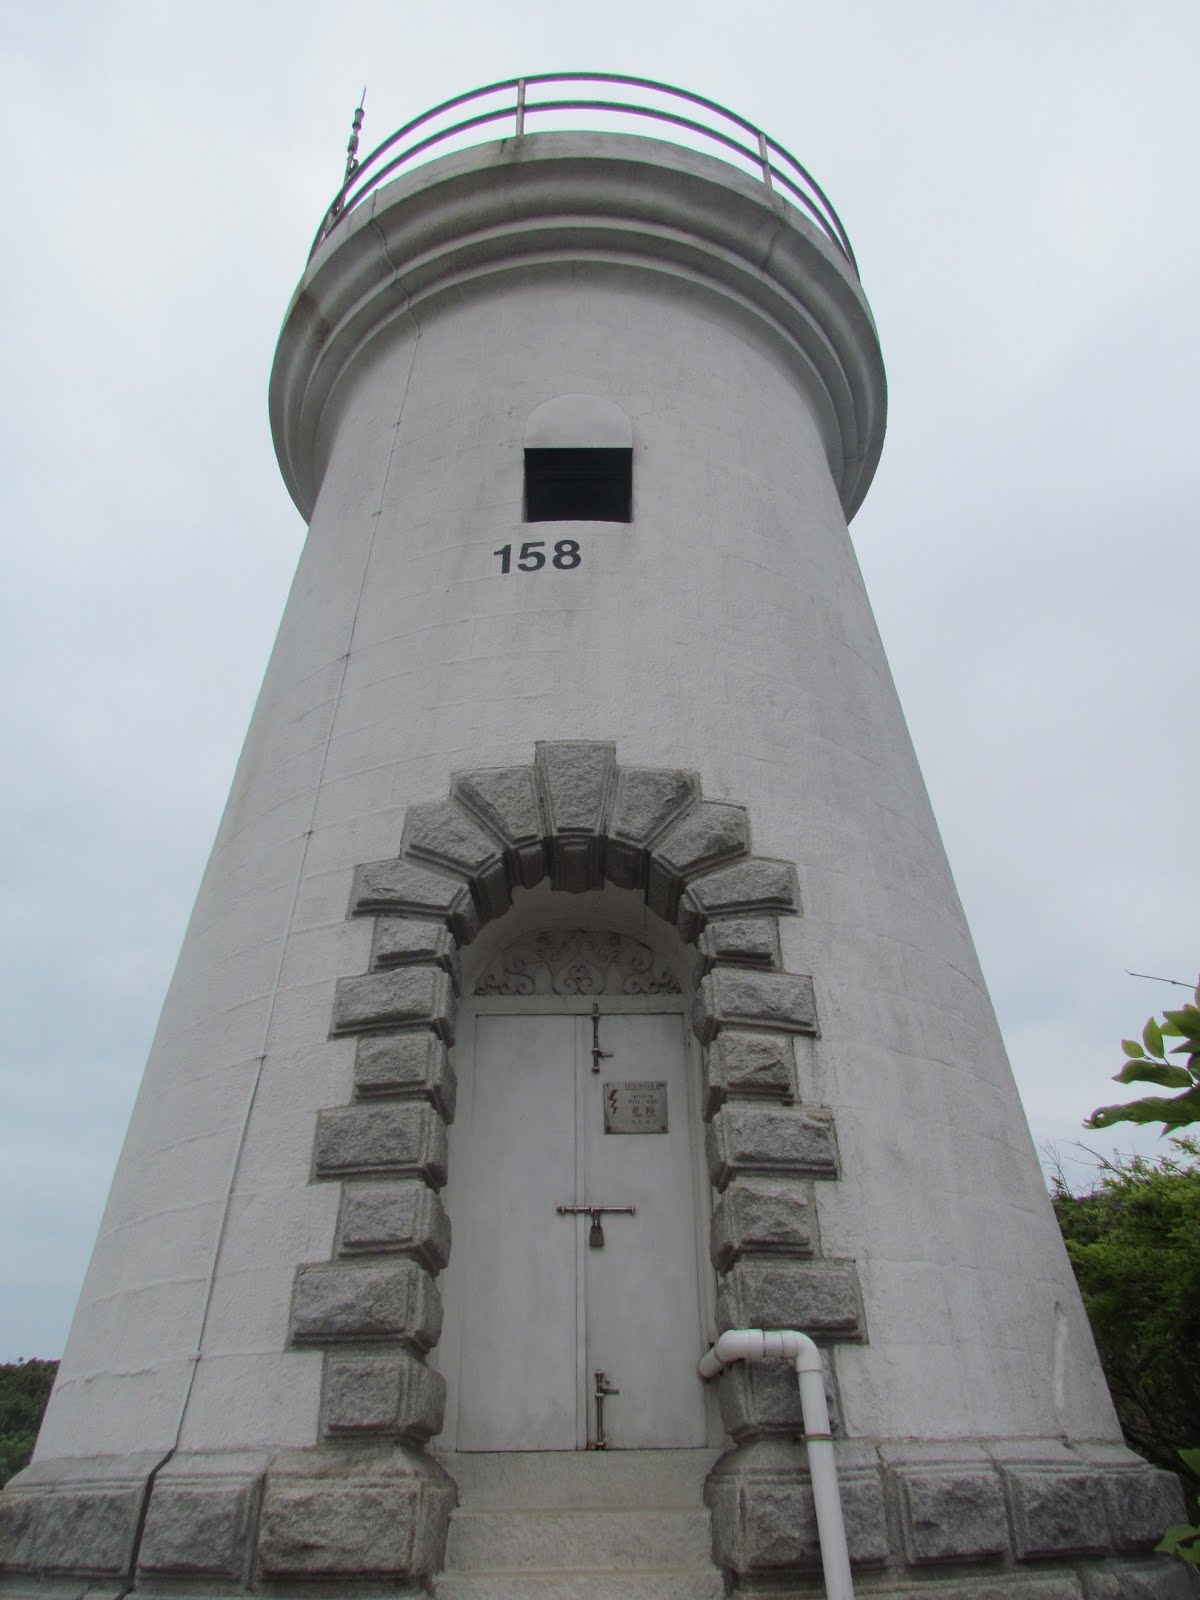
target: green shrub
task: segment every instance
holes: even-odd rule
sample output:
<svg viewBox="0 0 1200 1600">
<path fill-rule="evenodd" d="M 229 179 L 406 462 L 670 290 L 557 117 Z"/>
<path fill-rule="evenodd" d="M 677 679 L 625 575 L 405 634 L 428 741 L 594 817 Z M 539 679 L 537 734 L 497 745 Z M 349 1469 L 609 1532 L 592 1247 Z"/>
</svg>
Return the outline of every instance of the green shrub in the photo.
<svg viewBox="0 0 1200 1600">
<path fill-rule="evenodd" d="M 0 1364 L 0 1487 L 29 1462 L 58 1367 L 57 1361 L 33 1359 Z"/>
</svg>

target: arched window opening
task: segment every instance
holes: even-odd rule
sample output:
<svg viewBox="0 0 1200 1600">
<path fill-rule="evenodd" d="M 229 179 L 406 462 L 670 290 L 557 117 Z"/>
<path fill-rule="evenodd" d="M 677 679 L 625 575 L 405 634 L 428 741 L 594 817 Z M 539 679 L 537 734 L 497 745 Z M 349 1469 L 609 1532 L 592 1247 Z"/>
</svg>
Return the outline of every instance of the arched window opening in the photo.
<svg viewBox="0 0 1200 1600">
<path fill-rule="evenodd" d="M 526 428 L 524 518 L 527 522 L 582 520 L 621 522 L 632 521 L 632 428 L 628 416 L 612 402 L 590 395 L 564 395 L 543 403 L 530 415 Z"/>
</svg>

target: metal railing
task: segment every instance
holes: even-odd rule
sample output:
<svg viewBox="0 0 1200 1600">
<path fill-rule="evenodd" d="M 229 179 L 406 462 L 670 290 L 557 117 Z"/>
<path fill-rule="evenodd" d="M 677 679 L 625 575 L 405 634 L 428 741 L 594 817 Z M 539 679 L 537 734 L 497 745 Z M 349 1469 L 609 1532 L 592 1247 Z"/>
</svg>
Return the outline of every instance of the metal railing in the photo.
<svg viewBox="0 0 1200 1600">
<path fill-rule="evenodd" d="M 379 185 L 435 147 L 486 125 L 512 120 L 515 137 L 523 137 L 529 119 L 550 114 L 583 113 L 627 120 L 647 119 L 719 146 L 726 159 L 738 156 L 769 190 L 784 193 L 827 236 L 858 276 L 857 265 L 846 231 L 827 196 L 809 172 L 782 146 L 754 124 L 709 99 L 655 80 L 603 73 L 535 74 L 490 84 L 445 101 L 404 124 L 359 162 L 356 155 L 363 114 L 357 107 L 350 143 L 345 181 L 327 211 L 312 247 L 313 252 L 341 221 Z M 629 100 L 575 96 L 536 98 L 546 86 L 613 85 L 642 90 L 711 114 L 716 124 L 665 106 L 648 105 Z M 495 96 L 513 95 L 512 101 L 446 122 L 458 109 Z"/>
</svg>

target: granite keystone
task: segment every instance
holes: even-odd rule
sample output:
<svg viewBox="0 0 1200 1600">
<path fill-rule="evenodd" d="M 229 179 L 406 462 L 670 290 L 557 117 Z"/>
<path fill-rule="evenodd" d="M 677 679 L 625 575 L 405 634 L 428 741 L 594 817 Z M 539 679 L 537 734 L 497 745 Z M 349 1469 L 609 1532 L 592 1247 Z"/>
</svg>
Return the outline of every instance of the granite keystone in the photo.
<svg viewBox="0 0 1200 1600">
<path fill-rule="evenodd" d="M 574 893 L 603 886 L 603 848 L 607 813 L 616 771 L 614 746 L 604 742 L 538 743 L 535 756 L 545 835 L 548 845 L 551 876 L 555 888 Z"/>
</svg>

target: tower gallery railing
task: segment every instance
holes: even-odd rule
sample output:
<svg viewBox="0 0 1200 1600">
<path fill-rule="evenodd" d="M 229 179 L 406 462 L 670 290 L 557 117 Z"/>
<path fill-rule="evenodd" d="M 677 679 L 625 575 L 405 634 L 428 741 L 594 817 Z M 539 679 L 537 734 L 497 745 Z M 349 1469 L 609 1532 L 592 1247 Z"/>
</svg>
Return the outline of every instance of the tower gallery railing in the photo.
<svg viewBox="0 0 1200 1600">
<path fill-rule="evenodd" d="M 434 147 L 489 124 L 512 121 L 515 137 L 522 138 L 531 119 L 557 113 L 585 113 L 624 122 L 652 121 L 719 146 L 726 159 L 739 158 L 770 190 L 784 193 L 824 233 L 858 275 L 857 264 L 845 230 L 831 202 L 806 168 L 760 128 L 710 99 L 655 80 L 602 73 L 535 74 L 501 81 L 448 99 L 401 126 L 359 162 L 356 156 L 364 109 L 357 107 L 349 147 L 345 182 L 330 204 L 312 247 L 313 251 L 375 188 Z M 562 94 L 561 89 L 584 85 L 614 86 L 648 92 L 669 103 L 664 105 L 645 104 L 631 98 L 596 98 L 589 94 Z M 454 118 L 455 112 L 496 96 L 504 103 Z M 705 121 L 672 106 L 674 102 L 709 113 L 714 121 Z"/>
</svg>

